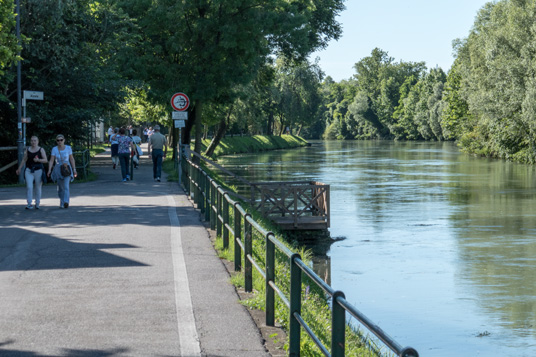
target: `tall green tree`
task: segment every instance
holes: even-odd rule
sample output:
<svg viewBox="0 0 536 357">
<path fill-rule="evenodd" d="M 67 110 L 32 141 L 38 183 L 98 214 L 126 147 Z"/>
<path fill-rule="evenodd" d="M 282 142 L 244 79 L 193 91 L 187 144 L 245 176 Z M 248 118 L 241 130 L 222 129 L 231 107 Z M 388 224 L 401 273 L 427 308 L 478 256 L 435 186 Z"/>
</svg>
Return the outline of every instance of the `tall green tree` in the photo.
<svg viewBox="0 0 536 357">
<path fill-rule="evenodd" d="M 115 61 L 117 48 L 129 43 L 128 29 L 131 23 L 114 5 L 111 1 L 104 0 L 99 2 L 80 0 L 62 1 L 48 0 L 28 0 L 21 3 L 21 32 L 28 40 L 24 45 L 22 51 L 22 90 L 44 91 L 44 101 L 27 101 L 27 115 L 32 118 L 32 123 L 28 125 L 28 134 L 38 133 L 45 145 L 47 139 L 60 132 L 64 134 L 70 142 L 80 142 L 86 138 L 88 126 L 98 121 L 116 108 L 122 86 Z M 16 128 L 17 113 L 15 104 L 17 100 L 15 76 L 11 73 L 3 84 L 3 91 L 10 102 L 0 102 L 0 121 L 3 127 Z M 2 138 L 4 143 L 15 143 L 16 137 L 11 131 Z"/>
<path fill-rule="evenodd" d="M 460 58 L 460 71 L 462 75 L 462 93 L 469 106 L 469 110 L 474 117 L 474 124 L 471 132 L 463 136 L 461 142 L 463 148 L 480 154 L 528 162 L 536 162 L 536 153 L 534 145 L 536 138 L 536 125 L 534 115 L 534 85 L 536 77 L 536 0 L 503 0 L 493 3 L 489 3 L 480 10 L 472 30 L 467 39 L 461 52 L 468 54 Z"/>
<path fill-rule="evenodd" d="M 15 34 L 14 30 L 16 19 L 14 9 L 14 2 L 9 0 L 1 0 L 0 3 L 0 80 L 5 74 L 5 69 L 9 67 L 17 58 L 17 54 L 19 50 L 18 40 Z M 5 94 L 0 93 L 0 100 L 5 100 Z"/>
<path fill-rule="evenodd" d="M 204 104 L 234 100 L 237 95 L 233 89 L 251 82 L 273 54 L 281 54 L 289 58 L 304 59 L 311 52 L 326 45 L 329 40 L 339 38 L 341 31 L 340 25 L 334 19 L 343 8 L 343 0 L 315 0 L 306 2 L 281 0 L 224 0 L 216 2 L 205 0 L 184 1 L 168 0 L 155 1 L 137 0 L 119 0 L 124 9 L 138 21 L 140 41 L 135 47 L 129 48 L 125 58 L 126 66 L 132 70 L 131 76 L 142 76 L 150 85 L 155 94 L 167 101 L 175 91 L 183 91 L 189 95 L 193 102 L 195 116 L 188 121 L 189 126 L 196 123 L 196 139 L 195 150 L 199 152 L 201 135 L 201 119 Z"/>
<path fill-rule="evenodd" d="M 379 134 L 383 137 L 392 137 L 392 132 L 396 131 L 396 123 L 394 119 L 394 112 L 400 101 L 400 88 L 404 83 L 408 77 L 414 76 L 418 78 L 426 68 L 424 62 L 415 63 L 402 61 L 395 63 L 393 58 L 389 57 L 388 53 L 376 47 L 372 52 L 370 56 L 364 58 L 357 62 L 354 67 L 356 71 L 355 78 L 357 82 L 357 86 L 358 92 L 367 97 L 367 101 L 368 108 L 364 107 L 365 102 L 360 100 L 361 105 L 360 108 L 361 113 L 367 113 L 361 116 L 378 130 Z"/>
</svg>

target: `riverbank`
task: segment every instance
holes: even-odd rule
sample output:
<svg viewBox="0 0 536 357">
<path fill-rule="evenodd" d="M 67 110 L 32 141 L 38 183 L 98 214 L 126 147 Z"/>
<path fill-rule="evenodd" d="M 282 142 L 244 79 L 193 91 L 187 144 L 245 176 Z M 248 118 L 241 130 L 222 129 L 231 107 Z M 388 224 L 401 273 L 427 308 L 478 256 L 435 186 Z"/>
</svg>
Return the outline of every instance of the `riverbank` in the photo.
<svg viewBox="0 0 536 357">
<path fill-rule="evenodd" d="M 253 136 L 239 136 L 222 138 L 222 140 L 216 149 L 212 158 L 216 158 L 220 156 L 234 154 L 260 152 L 264 151 L 282 149 L 286 149 L 302 147 L 309 145 L 309 143 L 304 139 L 298 136 L 290 135 L 275 136 L 261 135 L 255 135 Z M 210 145 L 211 139 L 204 139 L 202 142 L 202 151 L 204 152 L 209 145 Z"/>
</svg>

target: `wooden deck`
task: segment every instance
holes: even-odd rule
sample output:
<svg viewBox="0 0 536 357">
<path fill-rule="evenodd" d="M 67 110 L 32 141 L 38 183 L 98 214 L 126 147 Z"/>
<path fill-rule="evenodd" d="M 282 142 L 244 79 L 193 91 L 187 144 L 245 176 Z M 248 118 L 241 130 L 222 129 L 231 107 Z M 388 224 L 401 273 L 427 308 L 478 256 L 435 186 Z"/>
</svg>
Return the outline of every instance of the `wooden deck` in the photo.
<svg viewBox="0 0 536 357">
<path fill-rule="evenodd" d="M 281 182 L 259 183 L 252 184 L 252 205 L 265 217 L 271 220 L 280 226 L 283 230 L 326 230 L 330 226 L 329 211 L 329 186 L 319 182 L 313 182 L 303 181 L 301 182 Z M 256 192 L 257 197 L 253 197 Z"/>
</svg>

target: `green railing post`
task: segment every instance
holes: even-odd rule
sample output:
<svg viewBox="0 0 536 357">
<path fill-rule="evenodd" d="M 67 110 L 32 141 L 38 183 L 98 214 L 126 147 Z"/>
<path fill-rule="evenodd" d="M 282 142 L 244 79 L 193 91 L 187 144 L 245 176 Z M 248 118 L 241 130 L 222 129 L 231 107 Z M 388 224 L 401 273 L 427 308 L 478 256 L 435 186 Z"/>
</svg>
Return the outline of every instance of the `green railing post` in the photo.
<svg viewBox="0 0 536 357">
<path fill-rule="evenodd" d="M 190 182 L 189 180 L 190 186 L 190 190 L 189 188 L 188 192 L 190 195 L 190 199 L 192 199 L 194 194 L 194 166 L 191 162 L 190 165 L 190 171 L 188 174 L 189 178 L 190 176 Z"/>
<path fill-rule="evenodd" d="M 300 254 L 294 253 L 290 258 L 290 295 L 289 330 L 289 356 L 296 357 L 300 356 L 301 325 L 295 317 L 294 314 L 301 315 L 301 299 L 302 273 L 300 267 L 295 262 L 296 259 L 301 259 Z"/>
<path fill-rule="evenodd" d="M 269 284 L 270 282 L 275 283 L 275 245 L 270 238 L 270 236 L 274 236 L 273 232 L 268 232 L 266 236 L 266 267 L 265 265 L 266 275 L 265 285 L 266 293 L 266 326 L 274 326 L 275 322 L 275 292 L 271 285 Z"/>
<path fill-rule="evenodd" d="M 205 210 L 205 221 L 207 222 L 209 221 L 211 216 L 210 207 L 210 191 L 211 186 L 210 179 L 208 175 L 209 174 L 205 174 L 205 185 L 204 183 L 205 191 L 205 204 L 204 202 Z"/>
<path fill-rule="evenodd" d="M 235 271 L 241 271 L 241 247 L 238 241 L 241 240 L 242 235 L 241 234 L 241 216 L 240 211 L 238 208 L 238 202 L 235 202 L 234 207 L 234 234 L 235 232 L 234 241 L 234 267 Z"/>
<path fill-rule="evenodd" d="M 211 190 L 211 196 L 210 194 L 211 199 L 210 210 L 211 210 L 210 223 L 211 230 L 215 230 L 217 217 L 217 212 L 215 212 L 216 207 L 217 209 L 217 204 L 216 200 L 217 194 L 216 195 L 217 190 L 217 186 L 214 180 L 211 180 L 211 187 L 210 192 Z"/>
<path fill-rule="evenodd" d="M 184 162 L 185 162 L 184 175 L 184 187 L 188 197 L 190 196 L 190 178 L 191 180 L 190 173 L 190 168 L 191 164 L 190 161 L 189 161 L 185 159 Z"/>
<path fill-rule="evenodd" d="M 205 204 L 204 206 L 205 201 L 204 196 L 206 193 L 205 183 L 205 179 L 204 178 L 206 174 L 204 172 L 200 167 L 199 169 L 199 177 L 198 181 L 199 189 L 199 201 L 198 206 L 202 215 L 204 215 L 205 211 Z"/>
<path fill-rule="evenodd" d="M 252 263 L 247 256 L 252 256 L 253 249 L 252 248 L 252 227 L 247 218 L 252 216 L 249 213 L 244 216 L 244 248 L 245 250 L 244 255 L 245 259 L 244 261 L 245 291 L 250 293 L 253 289 L 253 274 L 252 267 L 253 269 Z"/>
<path fill-rule="evenodd" d="M 337 298 L 340 297 L 345 298 L 344 292 L 339 291 L 335 291 L 332 298 L 332 326 L 331 357 L 345 357 L 345 328 L 346 324 L 345 315 L 345 309 L 337 302 Z"/>
<path fill-rule="evenodd" d="M 195 201 L 197 205 L 198 208 L 200 208 L 202 203 L 201 190 L 201 170 L 199 166 L 197 166 L 196 169 L 196 182 Z"/>
<path fill-rule="evenodd" d="M 226 249 L 229 247 L 229 232 L 228 228 L 229 224 L 229 209 L 228 194 L 226 193 L 222 194 L 223 206 L 223 216 L 222 214 L 223 222 L 222 226 L 223 232 L 223 248 Z"/>
<path fill-rule="evenodd" d="M 217 236 L 223 237 L 222 236 L 222 204 L 223 196 L 221 192 L 221 186 L 217 186 L 217 210 L 216 225 L 217 229 L 216 230 Z"/>
</svg>

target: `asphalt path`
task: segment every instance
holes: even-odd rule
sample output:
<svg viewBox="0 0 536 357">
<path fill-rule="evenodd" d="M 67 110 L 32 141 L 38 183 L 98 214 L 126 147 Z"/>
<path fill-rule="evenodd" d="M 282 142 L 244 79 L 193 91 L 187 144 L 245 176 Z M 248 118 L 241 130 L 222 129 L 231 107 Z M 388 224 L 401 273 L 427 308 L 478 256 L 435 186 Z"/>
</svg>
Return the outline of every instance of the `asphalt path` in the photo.
<svg viewBox="0 0 536 357">
<path fill-rule="evenodd" d="M 153 182 L 151 160 L 145 155 L 131 182 L 122 182 L 120 168 L 113 169 L 107 152 L 92 161 L 92 170 L 99 176 L 97 181 L 71 184 L 71 200 L 69 209 L 60 209 L 55 184 L 44 185 L 40 210 L 25 210 L 25 187 L 0 188 L 0 356 L 269 356 L 258 329 L 229 281 L 229 274 L 215 252 L 199 214 L 176 183 L 167 182 L 164 175 L 162 182 Z"/>
</svg>

